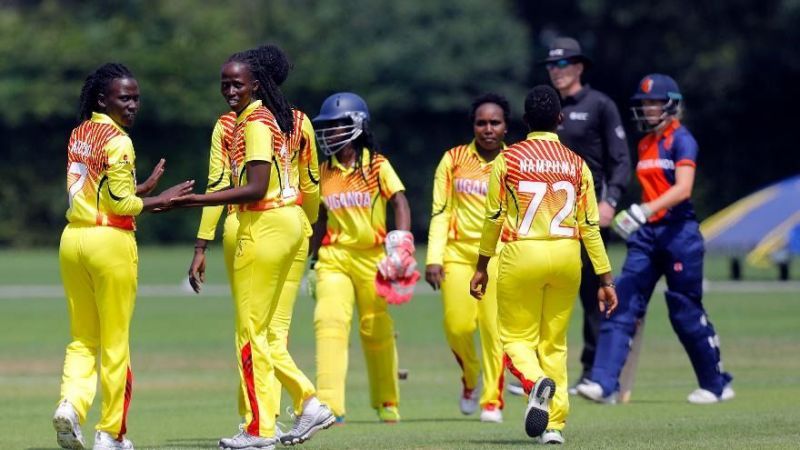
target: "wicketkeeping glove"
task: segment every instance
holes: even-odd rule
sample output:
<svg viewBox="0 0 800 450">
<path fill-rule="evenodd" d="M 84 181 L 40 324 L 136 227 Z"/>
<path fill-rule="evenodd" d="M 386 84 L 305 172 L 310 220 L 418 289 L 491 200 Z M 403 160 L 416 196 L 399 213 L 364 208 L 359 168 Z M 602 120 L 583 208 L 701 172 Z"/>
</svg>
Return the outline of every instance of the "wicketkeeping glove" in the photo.
<svg viewBox="0 0 800 450">
<path fill-rule="evenodd" d="M 413 295 L 415 285 L 420 276 L 416 269 L 417 263 L 414 257 L 415 252 L 414 239 L 410 232 L 401 230 L 394 230 L 387 235 L 385 242 L 386 256 L 379 262 L 375 282 L 378 295 L 385 298 L 389 304 L 401 304 L 410 300 Z"/>
<path fill-rule="evenodd" d="M 632 204 L 629 208 L 618 213 L 614 218 L 612 222 L 612 229 L 621 237 L 626 240 L 643 225 L 644 225 L 653 214 L 653 212 L 643 204 Z"/>
<path fill-rule="evenodd" d="M 395 280 L 408 277 L 416 271 L 417 263 L 414 257 L 415 251 L 414 238 L 410 231 L 395 230 L 388 233 L 385 240 L 385 245 L 386 255 L 378 264 L 378 272 L 385 278 L 389 280 Z"/>
</svg>

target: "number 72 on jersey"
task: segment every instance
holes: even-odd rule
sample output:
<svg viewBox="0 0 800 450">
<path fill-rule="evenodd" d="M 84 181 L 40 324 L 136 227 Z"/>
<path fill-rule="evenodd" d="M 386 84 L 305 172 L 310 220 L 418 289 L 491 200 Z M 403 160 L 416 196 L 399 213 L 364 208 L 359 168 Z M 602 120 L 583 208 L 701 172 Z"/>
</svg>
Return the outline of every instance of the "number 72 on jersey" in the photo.
<svg viewBox="0 0 800 450">
<path fill-rule="evenodd" d="M 550 235 L 561 237 L 575 237 L 575 227 L 563 226 L 563 221 L 573 212 L 575 205 L 576 194 L 574 185 L 568 181 L 563 180 L 551 184 L 546 182 L 536 181 L 519 181 L 518 192 L 532 195 L 531 199 L 527 207 L 522 221 L 517 232 L 523 236 L 528 235 L 533 224 L 535 216 L 547 194 L 549 188 L 554 192 L 564 191 L 567 194 L 564 205 L 554 216 L 550 223 L 549 230 Z"/>
</svg>

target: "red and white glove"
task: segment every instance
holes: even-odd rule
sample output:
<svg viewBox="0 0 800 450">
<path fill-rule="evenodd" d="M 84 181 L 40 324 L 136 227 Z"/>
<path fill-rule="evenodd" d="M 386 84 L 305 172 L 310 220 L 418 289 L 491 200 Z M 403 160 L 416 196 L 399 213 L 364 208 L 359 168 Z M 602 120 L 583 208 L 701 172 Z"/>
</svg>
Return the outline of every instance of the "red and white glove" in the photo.
<svg viewBox="0 0 800 450">
<path fill-rule="evenodd" d="M 386 256 L 379 262 L 375 281 L 378 294 L 383 297 L 391 304 L 400 304 L 409 301 L 413 295 L 415 285 L 420 276 L 416 269 L 417 263 L 414 257 L 415 249 L 413 236 L 409 231 L 395 230 L 387 234 L 385 242 Z"/>
<path fill-rule="evenodd" d="M 378 271 L 385 279 L 394 280 L 410 277 L 412 273 L 416 271 L 417 263 L 414 257 L 415 253 L 414 238 L 411 232 L 400 230 L 395 230 L 388 233 L 385 240 L 385 244 L 386 256 L 377 264 Z"/>
<path fill-rule="evenodd" d="M 415 286 L 420 277 L 419 271 L 414 271 L 411 276 L 395 280 L 389 280 L 385 278 L 378 272 L 375 283 L 378 296 L 385 298 L 388 304 L 402 304 L 408 302 L 413 297 Z"/>
</svg>

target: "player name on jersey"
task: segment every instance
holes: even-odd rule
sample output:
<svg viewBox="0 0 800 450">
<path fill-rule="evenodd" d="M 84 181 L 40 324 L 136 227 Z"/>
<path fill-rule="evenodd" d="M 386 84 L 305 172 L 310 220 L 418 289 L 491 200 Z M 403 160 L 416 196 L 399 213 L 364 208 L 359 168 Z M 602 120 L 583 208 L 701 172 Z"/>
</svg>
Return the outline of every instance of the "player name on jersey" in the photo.
<svg viewBox="0 0 800 450">
<path fill-rule="evenodd" d="M 479 180 L 464 178 L 456 178 L 454 181 L 455 189 L 457 193 L 471 194 L 475 195 L 486 196 L 488 191 L 488 182 Z"/>
<path fill-rule="evenodd" d="M 570 175 L 576 173 L 578 167 L 572 162 L 542 159 L 531 159 L 528 158 L 520 160 L 519 167 L 521 172 L 554 173 L 559 174 Z"/>
<path fill-rule="evenodd" d="M 658 169 L 675 169 L 675 162 L 670 159 L 664 159 L 661 158 L 657 159 L 645 159 L 638 161 L 636 169 L 639 170 L 645 170 L 657 168 Z"/>
<path fill-rule="evenodd" d="M 85 142 L 76 139 L 69 148 L 69 152 L 77 156 L 84 158 L 91 156 L 92 152 L 91 145 Z"/>
<path fill-rule="evenodd" d="M 333 210 L 345 207 L 360 207 L 367 208 L 371 207 L 371 198 L 369 192 L 341 192 L 343 193 L 332 194 L 325 197 L 325 201 L 327 208 Z"/>
</svg>

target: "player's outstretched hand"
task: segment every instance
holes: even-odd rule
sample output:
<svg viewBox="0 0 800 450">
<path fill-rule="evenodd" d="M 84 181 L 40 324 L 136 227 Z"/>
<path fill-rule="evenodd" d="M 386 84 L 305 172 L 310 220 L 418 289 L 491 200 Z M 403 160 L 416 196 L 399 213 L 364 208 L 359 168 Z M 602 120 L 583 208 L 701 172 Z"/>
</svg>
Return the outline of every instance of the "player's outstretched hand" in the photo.
<svg viewBox="0 0 800 450">
<path fill-rule="evenodd" d="M 598 297 L 599 309 L 601 313 L 605 313 L 606 318 L 610 317 L 613 312 L 617 309 L 618 303 L 617 294 L 613 286 L 603 286 L 598 289 Z"/>
<path fill-rule="evenodd" d="M 171 187 L 165 190 L 156 196 L 148 197 L 143 197 L 145 211 L 156 212 L 162 212 L 167 211 L 173 208 L 171 201 L 171 199 L 189 194 L 192 190 L 195 182 L 194 180 L 188 180 Z"/>
<path fill-rule="evenodd" d="M 481 300 L 486 291 L 487 285 L 489 281 L 488 273 L 484 270 L 476 270 L 470 282 L 470 293 L 475 299 Z"/>
<path fill-rule="evenodd" d="M 445 278 L 445 274 L 442 265 L 438 264 L 429 264 L 426 266 L 425 277 L 426 280 L 435 291 L 440 289 L 442 283 Z"/>
<path fill-rule="evenodd" d="M 138 196 L 143 196 L 147 195 L 155 189 L 160 179 L 164 173 L 165 169 L 165 159 L 162 157 L 153 170 L 150 176 L 147 180 L 141 184 L 137 185 L 137 192 L 136 192 Z"/>
<path fill-rule="evenodd" d="M 202 288 L 202 285 L 205 281 L 205 271 L 206 267 L 205 248 L 197 248 L 196 246 L 192 261 L 188 272 L 190 284 L 195 293 L 199 294 Z"/>
</svg>

